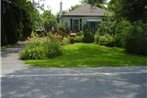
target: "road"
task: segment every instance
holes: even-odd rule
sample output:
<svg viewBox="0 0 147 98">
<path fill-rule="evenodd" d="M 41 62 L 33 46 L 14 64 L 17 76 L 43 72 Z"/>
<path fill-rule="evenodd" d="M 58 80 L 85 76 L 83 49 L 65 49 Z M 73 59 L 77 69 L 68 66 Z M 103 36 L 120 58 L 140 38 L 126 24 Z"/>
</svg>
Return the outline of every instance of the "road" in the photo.
<svg viewBox="0 0 147 98">
<path fill-rule="evenodd" d="M 19 60 L 18 55 L 19 51 L 23 49 L 24 45 L 25 44 L 20 44 L 1 52 L 2 60 L 2 65 L 1 86 L 1 97 L 4 98 L 147 98 L 147 67 L 143 66 L 135 67 L 106 67 L 86 68 L 38 68 L 30 67 L 27 65 L 25 65 L 23 61 Z"/>
</svg>

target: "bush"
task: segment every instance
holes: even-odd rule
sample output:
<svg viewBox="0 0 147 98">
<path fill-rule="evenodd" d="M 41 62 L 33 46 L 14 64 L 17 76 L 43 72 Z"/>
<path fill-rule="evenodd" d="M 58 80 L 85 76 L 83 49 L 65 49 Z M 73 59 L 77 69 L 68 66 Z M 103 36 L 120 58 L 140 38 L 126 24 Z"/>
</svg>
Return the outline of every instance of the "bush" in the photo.
<svg viewBox="0 0 147 98">
<path fill-rule="evenodd" d="M 88 24 L 85 24 L 83 28 L 83 32 L 84 36 L 83 41 L 86 43 L 93 43 L 94 41 L 94 32 L 93 34 L 90 30 L 90 26 L 89 28 Z"/>
<path fill-rule="evenodd" d="M 97 31 L 94 36 L 94 42 L 97 44 L 99 44 L 99 39 L 101 35 L 99 31 Z"/>
<path fill-rule="evenodd" d="M 67 36 L 69 34 L 70 30 L 67 24 L 58 24 L 58 33 L 59 33 L 64 36 Z"/>
<path fill-rule="evenodd" d="M 64 25 L 62 24 L 58 24 L 58 28 L 60 30 L 58 31 L 65 32 L 65 28 L 66 29 Z"/>
<path fill-rule="evenodd" d="M 116 25 L 116 21 L 112 21 L 111 18 L 110 20 L 108 16 L 107 19 L 103 20 L 105 21 L 100 21 L 99 24 L 98 33 L 99 31 L 102 35 L 107 34 L 114 34 L 115 33 Z"/>
<path fill-rule="evenodd" d="M 62 45 L 66 45 L 70 44 L 70 37 L 64 37 L 62 43 Z"/>
<path fill-rule="evenodd" d="M 47 58 L 51 58 L 61 55 L 62 53 L 60 45 L 57 41 L 46 41 L 44 44 L 45 51 L 46 55 Z"/>
<path fill-rule="evenodd" d="M 147 34 L 146 30 L 147 24 L 144 24 L 140 21 L 136 21 L 138 22 L 134 22 L 133 27 L 126 36 L 125 43 L 125 48 L 126 52 L 136 54 L 147 55 Z"/>
<path fill-rule="evenodd" d="M 96 32 L 95 37 L 94 35 L 95 39 L 95 43 L 99 44 L 100 45 L 110 46 L 114 46 L 114 42 L 115 40 L 114 36 L 109 34 L 102 35 L 101 36 L 99 32 Z"/>
<path fill-rule="evenodd" d="M 122 20 L 117 24 L 116 29 L 115 42 L 115 46 L 124 47 L 125 43 L 126 34 L 128 34 L 128 33 L 132 28 L 132 24 L 128 21 L 126 20 Z"/>
<path fill-rule="evenodd" d="M 36 39 L 34 40 L 30 43 L 28 44 L 24 50 L 20 52 L 20 58 L 25 60 L 28 59 L 44 59 L 51 58 L 61 55 L 62 53 L 60 45 L 57 41 L 53 41 L 48 39 L 44 39 L 40 40 L 41 39 Z"/>
<path fill-rule="evenodd" d="M 83 31 L 79 31 L 81 32 L 77 32 L 76 35 L 79 36 L 83 36 Z"/>
<path fill-rule="evenodd" d="M 84 35 L 84 39 L 83 39 L 85 43 L 93 43 L 94 41 L 94 34 L 90 32 L 85 32 Z"/>
<path fill-rule="evenodd" d="M 44 59 L 45 58 L 44 53 L 43 49 L 44 50 L 41 46 L 41 48 L 37 47 L 35 48 L 31 48 L 31 49 L 27 47 L 27 48 L 23 50 L 20 54 L 20 58 L 24 60 L 29 59 Z"/>
<path fill-rule="evenodd" d="M 50 33 L 49 32 L 48 36 L 51 41 L 57 41 L 58 43 L 62 43 L 64 36 L 57 33 L 54 34 Z"/>
<path fill-rule="evenodd" d="M 79 36 L 75 36 L 74 40 L 77 42 L 83 42 L 83 36 L 81 35 Z"/>
<path fill-rule="evenodd" d="M 81 35 L 77 35 L 73 37 L 70 37 L 70 42 L 71 44 L 76 43 L 84 42 L 83 41 L 83 36 Z"/>
</svg>

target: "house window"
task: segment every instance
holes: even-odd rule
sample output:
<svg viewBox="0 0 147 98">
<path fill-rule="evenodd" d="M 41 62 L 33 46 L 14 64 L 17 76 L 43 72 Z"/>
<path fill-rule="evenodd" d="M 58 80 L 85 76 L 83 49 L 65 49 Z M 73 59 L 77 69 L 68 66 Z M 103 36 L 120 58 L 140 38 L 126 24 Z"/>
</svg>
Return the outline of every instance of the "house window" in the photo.
<svg viewBox="0 0 147 98">
<path fill-rule="evenodd" d="M 70 22 L 70 30 L 74 32 L 80 32 L 78 31 L 82 30 L 82 19 L 72 19 L 71 17 Z"/>
<path fill-rule="evenodd" d="M 78 32 L 80 28 L 79 27 L 79 19 L 74 19 L 73 24 L 73 28 L 75 32 Z"/>
</svg>

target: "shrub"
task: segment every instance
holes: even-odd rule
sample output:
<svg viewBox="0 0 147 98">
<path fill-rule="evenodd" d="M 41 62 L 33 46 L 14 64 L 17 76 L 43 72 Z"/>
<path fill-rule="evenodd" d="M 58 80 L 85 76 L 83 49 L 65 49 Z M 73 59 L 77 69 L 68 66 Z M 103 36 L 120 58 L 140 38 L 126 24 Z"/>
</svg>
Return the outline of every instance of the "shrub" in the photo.
<svg viewBox="0 0 147 98">
<path fill-rule="evenodd" d="M 96 32 L 95 37 L 94 35 L 95 39 L 95 43 L 102 45 L 109 46 L 114 46 L 114 42 L 115 40 L 114 36 L 109 34 L 102 35 L 101 36 L 99 32 Z"/>
<path fill-rule="evenodd" d="M 147 24 L 144 24 L 140 21 L 136 21 L 138 22 L 134 22 L 133 27 L 126 36 L 125 43 L 125 48 L 126 52 L 136 54 L 147 55 L 147 34 L 146 30 Z"/>
<path fill-rule="evenodd" d="M 74 44 L 75 42 L 74 38 L 72 36 L 70 39 L 70 44 Z"/>
<path fill-rule="evenodd" d="M 56 41 L 60 43 L 61 43 L 64 37 L 65 36 L 60 35 L 62 34 L 54 33 L 56 34 L 49 33 L 48 36 L 51 41 Z"/>
<path fill-rule="evenodd" d="M 42 45 L 44 45 L 45 53 L 45 54 L 47 58 L 51 58 L 61 55 L 62 53 L 60 45 L 58 41 L 47 41 Z"/>
<path fill-rule="evenodd" d="M 38 34 L 34 32 L 32 32 L 31 37 L 33 39 L 38 38 Z"/>
<path fill-rule="evenodd" d="M 99 31 L 97 31 L 94 36 L 94 42 L 97 44 L 99 44 L 99 39 L 101 35 Z"/>
<path fill-rule="evenodd" d="M 62 45 L 66 45 L 70 44 L 70 37 L 64 37 L 62 43 Z"/>
<path fill-rule="evenodd" d="M 70 37 L 70 42 L 71 44 L 76 43 L 83 42 L 83 36 L 81 35 L 77 35 L 73 37 Z"/>
<path fill-rule="evenodd" d="M 84 35 L 84 39 L 83 39 L 85 43 L 93 43 L 94 41 L 94 34 L 91 32 L 85 32 Z"/>
<path fill-rule="evenodd" d="M 67 36 L 69 34 L 70 30 L 67 24 L 58 24 L 58 30 L 57 30 L 60 35 Z M 57 33 L 57 32 L 56 31 L 56 33 Z"/>
<path fill-rule="evenodd" d="M 130 30 L 131 30 L 132 26 L 132 25 L 129 21 L 125 20 L 121 20 L 120 23 L 119 21 L 116 27 L 116 31 L 115 40 L 115 46 L 124 47 L 125 43 L 126 33 L 127 35 Z"/>
<path fill-rule="evenodd" d="M 63 32 L 65 32 L 65 28 L 66 29 L 64 25 L 62 24 L 58 24 L 58 29 Z"/>
<path fill-rule="evenodd" d="M 90 26 L 89 28 L 88 24 L 85 24 L 83 28 L 83 34 L 84 36 L 83 41 L 86 43 L 90 43 L 94 42 L 94 32 L 93 34 L 90 30 Z"/>
<path fill-rule="evenodd" d="M 111 21 L 113 20 L 109 19 L 109 17 L 103 21 L 101 21 L 99 22 L 99 26 L 98 30 L 102 35 L 107 34 L 114 34 L 115 33 L 116 25 L 116 21 Z"/>
<path fill-rule="evenodd" d="M 81 35 L 77 36 L 76 35 L 74 39 L 75 41 L 76 42 L 83 42 L 83 36 Z"/>
<path fill-rule="evenodd" d="M 36 39 L 34 40 L 30 43 L 28 44 L 24 50 L 20 52 L 20 58 L 25 60 L 28 59 L 43 59 L 52 58 L 62 54 L 61 48 L 59 42 L 50 40 L 49 39 L 45 39 L 39 40 L 41 39 Z"/>
<path fill-rule="evenodd" d="M 70 30 L 67 24 L 65 24 L 65 32 L 63 33 L 69 34 Z"/>
<path fill-rule="evenodd" d="M 76 35 L 79 36 L 83 36 L 83 31 L 79 31 L 81 32 L 77 32 Z"/>
<path fill-rule="evenodd" d="M 45 57 L 44 53 L 44 49 L 42 47 L 40 48 L 41 47 L 29 48 L 27 46 L 27 48 L 22 51 L 21 50 L 20 57 L 20 58 L 25 60 L 28 59 L 44 59 Z"/>
</svg>

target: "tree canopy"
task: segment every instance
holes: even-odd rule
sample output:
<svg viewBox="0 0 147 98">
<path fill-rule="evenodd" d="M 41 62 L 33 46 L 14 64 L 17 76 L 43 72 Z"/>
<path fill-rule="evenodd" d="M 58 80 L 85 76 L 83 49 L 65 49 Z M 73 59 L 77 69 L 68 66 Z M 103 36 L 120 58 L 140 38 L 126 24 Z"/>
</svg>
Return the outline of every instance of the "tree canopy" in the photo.
<svg viewBox="0 0 147 98">
<path fill-rule="evenodd" d="M 108 6 L 108 9 L 113 12 L 114 16 L 118 18 L 115 19 L 120 20 L 122 18 L 124 18 L 132 22 L 134 21 L 141 20 L 145 22 L 146 21 L 147 13 L 147 4 L 146 0 L 111 0 Z"/>
<path fill-rule="evenodd" d="M 81 3 L 87 3 L 91 5 L 91 6 L 95 6 L 94 5 L 101 8 L 105 9 L 105 5 L 104 7 L 105 0 L 82 0 Z"/>
<path fill-rule="evenodd" d="M 31 32 L 35 27 L 36 21 L 38 17 L 37 17 L 39 14 L 38 10 L 35 7 L 32 3 L 32 2 L 25 0 L 4 0 L 0 1 L 2 2 L 2 12 L 1 17 L 2 23 L 1 21 L 2 25 L 2 45 L 7 44 L 13 44 L 17 42 L 19 40 L 25 40 L 29 35 L 30 37 Z"/>
<path fill-rule="evenodd" d="M 55 30 L 56 27 L 57 29 L 57 22 L 56 17 L 52 14 L 50 10 L 45 10 L 43 14 L 42 13 L 42 17 L 43 25 L 46 31 L 51 31 L 52 29 L 53 26 Z"/>
<path fill-rule="evenodd" d="M 31 35 L 31 32 L 37 28 L 40 27 L 41 23 L 41 18 L 38 10 L 37 10 L 38 8 L 42 9 L 42 5 L 37 4 L 39 3 L 28 1 L 30 0 L 3 0 L 1 1 L 2 7 L 2 12 L 1 16 L 2 24 L 2 34 L 1 32 L 2 38 L 2 45 L 9 44 L 13 44 L 17 42 L 19 40 L 24 40 Z"/>
<path fill-rule="evenodd" d="M 110 2 L 109 2 L 107 10 L 111 11 L 113 15 L 116 18 L 114 19 L 118 21 L 121 20 L 123 18 L 124 18 L 132 22 L 134 21 L 141 20 L 144 22 L 146 22 L 147 20 L 146 21 L 147 13 L 147 4 L 146 0 L 110 0 Z M 105 1 L 107 0 L 82 0 L 82 2 L 85 2 L 91 4 L 92 6 L 95 5 L 99 7 L 104 8 L 103 6 Z"/>
</svg>

